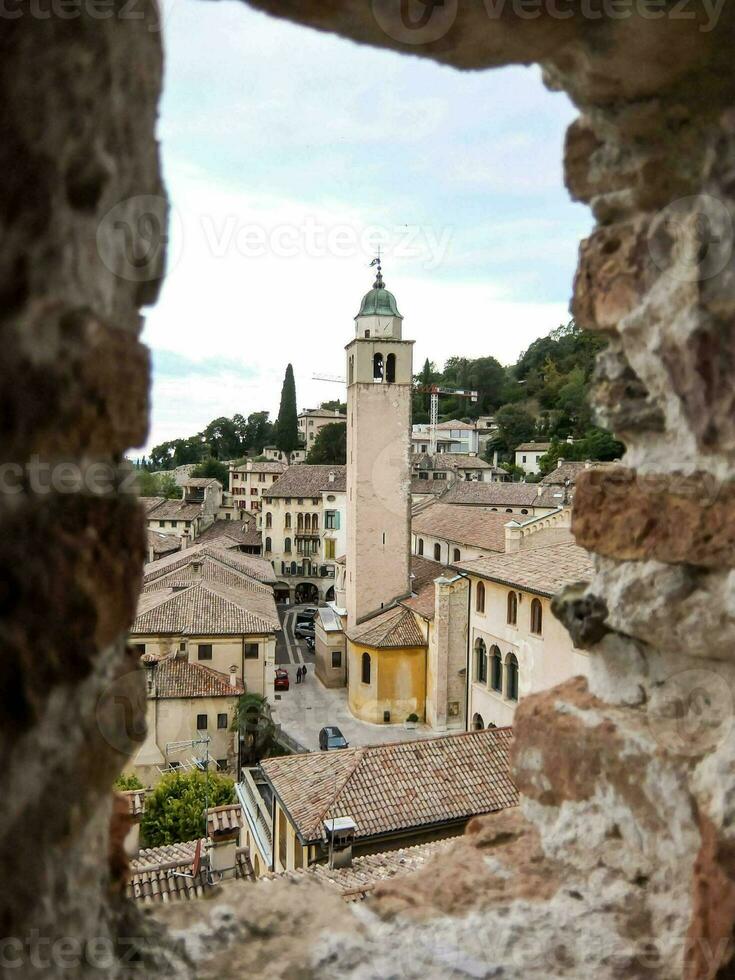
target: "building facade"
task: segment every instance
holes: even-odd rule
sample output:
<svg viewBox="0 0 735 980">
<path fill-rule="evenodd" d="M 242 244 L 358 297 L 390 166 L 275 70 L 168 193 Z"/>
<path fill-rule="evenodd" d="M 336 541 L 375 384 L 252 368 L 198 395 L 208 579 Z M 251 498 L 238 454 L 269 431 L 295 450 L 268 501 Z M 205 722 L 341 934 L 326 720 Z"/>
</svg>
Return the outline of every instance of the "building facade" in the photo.
<svg viewBox="0 0 735 980">
<path fill-rule="evenodd" d="M 515 451 L 515 465 L 521 467 L 528 475 L 540 473 L 539 460 L 548 452 L 551 447 L 551 443 L 539 442 L 530 442 L 519 445 Z"/>
<path fill-rule="evenodd" d="M 236 510 L 260 512 L 262 497 L 287 469 L 289 464 L 279 460 L 255 461 L 249 459 L 240 464 L 236 464 L 230 467 L 230 486 L 229 491 L 233 499 L 233 503 Z"/>
<path fill-rule="evenodd" d="M 297 423 L 299 435 L 304 446 L 304 452 L 307 453 L 311 449 L 318 434 L 326 425 L 338 422 L 346 422 L 346 416 L 338 410 L 331 411 L 319 408 L 303 410 L 299 415 Z"/>
</svg>

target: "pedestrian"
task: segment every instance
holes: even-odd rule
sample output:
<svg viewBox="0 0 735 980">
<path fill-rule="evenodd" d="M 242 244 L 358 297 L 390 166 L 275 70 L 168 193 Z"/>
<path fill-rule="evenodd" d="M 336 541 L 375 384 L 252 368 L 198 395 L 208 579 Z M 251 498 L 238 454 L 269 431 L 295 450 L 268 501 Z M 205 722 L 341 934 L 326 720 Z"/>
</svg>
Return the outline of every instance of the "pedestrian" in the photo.
<svg viewBox="0 0 735 980">
<path fill-rule="evenodd" d="M 301 666 L 297 668 L 296 676 L 297 684 L 301 683 L 302 677 L 302 673 Z"/>
<path fill-rule="evenodd" d="M 304 681 L 307 673 L 307 666 L 303 664 L 302 671 L 302 682 Z"/>
</svg>

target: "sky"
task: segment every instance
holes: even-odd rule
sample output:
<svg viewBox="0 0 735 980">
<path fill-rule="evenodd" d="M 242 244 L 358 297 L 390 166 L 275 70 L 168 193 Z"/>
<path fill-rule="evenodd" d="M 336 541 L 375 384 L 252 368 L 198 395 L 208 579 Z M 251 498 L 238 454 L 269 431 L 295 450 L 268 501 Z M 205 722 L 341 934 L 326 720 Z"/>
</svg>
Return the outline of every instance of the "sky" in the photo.
<svg viewBox="0 0 735 980">
<path fill-rule="evenodd" d="M 545 90 L 537 69 L 516 67 L 484 72 L 460 72 L 421 59 L 367 47 L 271 18 L 233 0 L 208 4 L 203 16 L 200 0 L 170 0 L 164 25 L 165 79 L 159 126 L 164 177 L 172 207 L 167 275 L 156 305 L 147 311 L 144 338 L 153 354 L 152 422 L 147 446 L 198 432 L 213 418 L 266 410 L 276 416 L 285 366 L 293 362 L 299 409 L 345 394 L 339 384 L 313 379 L 314 374 L 344 376 L 344 347 L 351 337 L 361 297 L 372 285 L 371 259 L 381 244 L 385 284 L 396 295 L 406 337 L 413 339 L 416 372 L 427 356 L 440 367 L 448 357 L 491 355 L 509 364 L 536 338 L 566 321 L 578 241 L 592 226 L 587 209 L 571 202 L 563 186 L 561 168 L 564 131 L 576 114 L 565 95 Z"/>
</svg>

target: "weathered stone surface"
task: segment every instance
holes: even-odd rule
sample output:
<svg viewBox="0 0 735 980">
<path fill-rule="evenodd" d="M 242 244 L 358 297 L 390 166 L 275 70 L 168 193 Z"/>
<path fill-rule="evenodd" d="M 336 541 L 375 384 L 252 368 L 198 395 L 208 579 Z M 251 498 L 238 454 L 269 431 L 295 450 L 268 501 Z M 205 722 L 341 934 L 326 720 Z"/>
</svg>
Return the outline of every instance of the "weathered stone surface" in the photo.
<svg viewBox="0 0 735 980">
<path fill-rule="evenodd" d="M 641 474 L 623 467 L 612 469 L 591 469 L 580 474 L 576 486 L 572 531 L 578 544 L 607 557 L 630 560 L 654 560 L 713 568 L 735 566 L 735 483 L 722 484 L 706 474 Z"/>
</svg>

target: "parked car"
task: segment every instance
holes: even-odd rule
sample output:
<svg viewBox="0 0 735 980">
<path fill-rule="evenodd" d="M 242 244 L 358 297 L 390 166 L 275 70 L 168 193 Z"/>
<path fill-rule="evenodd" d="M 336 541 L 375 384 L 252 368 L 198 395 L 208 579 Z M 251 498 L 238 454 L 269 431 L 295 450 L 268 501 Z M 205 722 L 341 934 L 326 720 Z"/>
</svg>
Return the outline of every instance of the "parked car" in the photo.
<svg viewBox="0 0 735 980">
<path fill-rule="evenodd" d="M 342 749 L 350 746 L 338 727 L 334 726 L 326 726 L 320 730 L 319 737 L 319 742 L 320 750 L 326 751 L 336 749 Z"/>
<path fill-rule="evenodd" d="M 283 668 L 276 668 L 275 673 L 274 690 L 282 690 L 289 691 L 289 673 Z"/>
<path fill-rule="evenodd" d="M 301 619 L 301 617 L 307 617 L 312 619 L 316 616 L 318 612 L 318 607 L 308 606 L 302 609 L 298 610 L 297 615 L 297 620 Z"/>
<path fill-rule="evenodd" d="M 315 638 L 312 636 L 307 636 L 304 638 L 307 647 L 310 651 L 314 651 L 315 647 Z"/>
<path fill-rule="evenodd" d="M 296 636 L 305 637 L 315 637 L 315 628 L 313 623 L 298 623 L 295 627 L 294 632 Z"/>
</svg>

